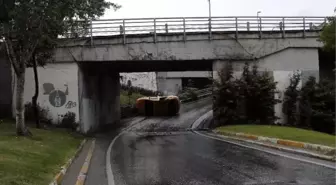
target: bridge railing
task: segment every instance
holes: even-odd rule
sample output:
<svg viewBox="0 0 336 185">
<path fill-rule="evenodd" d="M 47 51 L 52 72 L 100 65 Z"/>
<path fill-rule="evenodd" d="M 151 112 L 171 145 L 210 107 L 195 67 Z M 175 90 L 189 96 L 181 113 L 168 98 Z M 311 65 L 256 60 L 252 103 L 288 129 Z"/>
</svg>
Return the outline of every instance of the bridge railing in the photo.
<svg viewBox="0 0 336 185">
<path fill-rule="evenodd" d="M 302 36 L 304 37 L 307 30 L 321 30 L 327 19 L 326 17 L 250 17 L 246 16 L 244 17 L 210 17 L 189 17 L 151 18 L 125 19 L 107 19 L 95 20 L 90 22 L 87 30 L 83 30 L 86 36 L 92 37 L 97 36 L 123 35 L 125 40 L 126 35 L 139 34 L 153 34 L 155 43 L 156 39 L 156 35 L 162 33 L 182 33 L 185 40 L 188 33 L 193 32 L 207 32 L 211 40 L 213 32 L 235 32 L 238 39 L 238 32 L 252 31 L 259 33 L 260 38 L 263 32 L 268 31 L 278 31 L 282 32 L 284 38 L 286 31 L 299 30 L 303 32 Z"/>
</svg>

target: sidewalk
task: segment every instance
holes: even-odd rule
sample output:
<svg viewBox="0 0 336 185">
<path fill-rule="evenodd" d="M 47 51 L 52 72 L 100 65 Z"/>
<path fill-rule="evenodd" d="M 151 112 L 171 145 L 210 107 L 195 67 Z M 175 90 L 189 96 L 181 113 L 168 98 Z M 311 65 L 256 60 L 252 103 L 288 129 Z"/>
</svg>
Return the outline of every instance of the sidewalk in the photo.
<svg viewBox="0 0 336 185">
<path fill-rule="evenodd" d="M 61 184 L 64 185 L 75 185 L 77 180 L 78 175 L 84 162 L 90 147 L 92 143 L 91 144 L 91 140 L 88 140 L 83 147 L 79 154 L 74 160 L 68 169 L 63 179 Z"/>
</svg>

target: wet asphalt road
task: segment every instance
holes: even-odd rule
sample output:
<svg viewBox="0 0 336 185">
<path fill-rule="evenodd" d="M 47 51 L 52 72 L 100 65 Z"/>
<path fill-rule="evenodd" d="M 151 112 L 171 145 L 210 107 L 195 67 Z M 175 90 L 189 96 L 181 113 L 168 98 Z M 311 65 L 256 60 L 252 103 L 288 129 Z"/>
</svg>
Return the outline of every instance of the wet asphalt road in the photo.
<svg viewBox="0 0 336 185">
<path fill-rule="evenodd" d="M 155 118 L 147 119 L 137 124 L 123 134 L 117 139 L 112 147 L 111 158 L 112 168 L 114 179 L 116 185 L 201 185 L 234 185 L 238 184 L 245 185 L 263 184 L 278 185 L 289 185 L 293 184 L 312 185 L 330 185 L 335 184 L 335 170 L 328 168 L 259 151 L 224 142 L 203 137 L 188 130 L 192 123 L 199 117 L 211 109 L 206 100 L 200 102 L 192 107 L 185 106 L 181 111 L 180 115 L 173 118 Z"/>
</svg>

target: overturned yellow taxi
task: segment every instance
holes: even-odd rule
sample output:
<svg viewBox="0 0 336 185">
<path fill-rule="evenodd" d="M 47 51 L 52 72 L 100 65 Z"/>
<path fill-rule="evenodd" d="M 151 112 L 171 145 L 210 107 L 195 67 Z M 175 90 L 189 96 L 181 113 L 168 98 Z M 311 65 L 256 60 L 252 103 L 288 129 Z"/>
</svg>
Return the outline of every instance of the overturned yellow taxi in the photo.
<svg viewBox="0 0 336 185">
<path fill-rule="evenodd" d="M 159 96 L 155 97 L 142 97 L 137 99 L 136 103 L 136 107 L 138 111 L 139 114 L 149 116 L 173 116 L 178 114 L 180 109 L 180 101 L 178 97 L 176 96 Z"/>
</svg>

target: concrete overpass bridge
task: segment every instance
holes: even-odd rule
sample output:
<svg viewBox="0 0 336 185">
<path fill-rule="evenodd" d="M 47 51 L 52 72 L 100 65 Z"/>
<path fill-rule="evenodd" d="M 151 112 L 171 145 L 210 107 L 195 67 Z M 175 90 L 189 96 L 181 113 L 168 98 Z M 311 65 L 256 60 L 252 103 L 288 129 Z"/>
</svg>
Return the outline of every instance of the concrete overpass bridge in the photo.
<svg viewBox="0 0 336 185">
<path fill-rule="evenodd" d="M 167 71 L 161 75 L 179 77 L 170 73 L 176 71 L 217 71 L 227 62 L 234 61 L 234 69 L 238 74 L 243 64 L 248 61 L 258 61 L 261 70 L 271 71 L 275 80 L 279 81 L 278 87 L 280 90 L 286 88 L 288 76 L 295 70 L 301 70 L 304 76 L 314 75 L 318 77 L 319 66 L 318 55 L 318 48 L 322 46 L 318 39 L 319 33 L 326 19 L 322 17 L 214 17 L 210 19 L 205 17 L 194 17 L 192 18 L 158 18 L 136 19 L 99 20 L 90 22 L 89 29 L 83 30 L 81 34 L 75 35 L 70 33 L 63 38 L 59 40 L 59 47 L 55 49 L 54 62 L 39 70 L 41 82 L 41 92 L 45 92 L 39 101 L 44 106 L 49 108 L 54 120 L 58 119 L 59 115 L 64 114 L 68 111 L 75 112 L 80 123 L 82 132 L 86 132 L 96 129 L 99 124 L 112 124 L 119 121 L 120 117 L 119 99 L 120 93 L 119 72 L 134 72 Z M 31 71 L 27 71 L 25 100 L 30 101 L 33 93 L 33 80 Z M 62 95 L 62 103 L 55 104 L 55 91 Z M 281 107 L 276 107 L 277 114 L 280 114 Z"/>
</svg>

